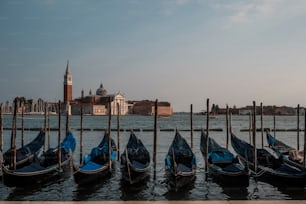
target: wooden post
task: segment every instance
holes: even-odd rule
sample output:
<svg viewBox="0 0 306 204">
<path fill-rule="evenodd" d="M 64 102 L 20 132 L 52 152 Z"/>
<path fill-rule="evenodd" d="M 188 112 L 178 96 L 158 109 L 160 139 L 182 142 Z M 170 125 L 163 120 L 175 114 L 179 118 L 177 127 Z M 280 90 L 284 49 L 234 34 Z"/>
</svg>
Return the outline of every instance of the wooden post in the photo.
<svg viewBox="0 0 306 204">
<path fill-rule="evenodd" d="M 253 160 L 254 158 L 253 164 L 254 162 L 254 171 L 257 172 L 257 156 L 256 141 L 256 104 L 254 100 L 253 103 L 253 153 L 254 157 Z"/>
<path fill-rule="evenodd" d="M 190 108 L 190 129 L 191 143 L 191 149 L 193 149 L 193 106 L 191 103 Z"/>
<path fill-rule="evenodd" d="M 228 149 L 229 143 L 229 108 L 227 104 L 226 106 L 226 149 Z"/>
<path fill-rule="evenodd" d="M 153 157 L 154 173 L 154 181 L 156 178 L 156 168 L 157 152 L 157 124 L 158 108 L 158 99 L 156 99 L 154 109 L 154 133 L 153 150 Z"/>
<path fill-rule="evenodd" d="M 119 161 L 120 155 L 120 108 L 121 108 L 119 103 L 117 103 L 117 161 Z"/>
<path fill-rule="evenodd" d="M 249 142 L 251 145 L 252 141 L 251 137 L 252 139 L 252 125 L 253 123 L 252 118 L 252 114 L 253 113 L 249 112 Z"/>
<path fill-rule="evenodd" d="M 61 101 L 59 101 L 58 104 L 58 111 L 59 109 L 58 116 L 58 170 L 61 170 Z"/>
<path fill-rule="evenodd" d="M 22 128 L 21 133 L 22 138 L 21 136 L 22 139 L 21 140 L 21 145 L 23 148 L 24 144 L 24 102 L 22 102 L 22 122 L 21 126 L 22 124 L 21 130 Z"/>
<path fill-rule="evenodd" d="M 14 107 L 13 125 L 12 135 L 13 141 L 13 155 L 12 160 L 13 158 L 12 165 L 14 170 L 16 170 L 16 138 L 17 134 L 16 136 L 17 123 L 16 119 L 17 111 L 17 101 L 15 98 L 14 104 L 15 102 Z"/>
<path fill-rule="evenodd" d="M 260 105 L 261 109 L 261 136 L 262 144 L 262 148 L 264 148 L 264 135 L 263 120 L 263 105 L 262 101 Z"/>
<path fill-rule="evenodd" d="M 274 134 L 274 138 L 276 138 L 276 118 L 275 111 L 274 109 L 273 120 L 273 128 Z"/>
<path fill-rule="evenodd" d="M 303 159 L 303 166 L 306 167 L 306 161 L 305 163 L 306 159 L 306 109 L 304 109 L 304 114 L 305 112 L 304 117 L 304 144 Z"/>
<path fill-rule="evenodd" d="M 230 136 L 232 133 L 232 111 L 233 110 L 229 109 L 229 126 Z"/>
<path fill-rule="evenodd" d="M 109 111 L 108 115 L 109 113 L 108 128 L 108 147 L 109 163 L 109 171 L 111 171 L 112 162 L 111 159 L 111 123 L 112 115 L 111 100 L 113 98 L 109 97 L 109 102 L 108 107 Z"/>
<path fill-rule="evenodd" d="M 69 104 L 67 101 L 66 108 L 66 132 L 65 130 L 66 133 L 65 134 L 67 135 L 69 131 Z"/>
<path fill-rule="evenodd" d="M 3 152 L 3 119 L 2 106 L 2 102 L 0 105 L 0 154 L 4 153 Z M 0 165 L 2 165 L 1 163 Z"/>
<path fill-rule="evenodd" d="M 47 124 L 47 103 L 45 103 L 44 119 L 44 131 L 45 135 L 44 133 L 44 139 L 43 152 L 45 152 L 46 146 L 46 141 L 45 137 L 46 139 Z"/>
<path fill-rule="evenodd" d="M 300 116 L 299 118 L 300 114 L 300 110 L 299 112 L 300 108 L 300 106 L 298 103 L 297 110 L 297 149 L 299 152 L 300 146 L 299 138 L 300 130 Z"/>
<path fill-rule="evenodd" d="M 48 116 L 47 114 L 48 118 L 48 150 L 50 147 L 50 115 L 48 110 Z M 46 133 L 45 132 L 45 134 L 46 134 Z"/>
<path fill-rule="evenodd" d="M 207 181 L 208 167 L 208 143 L 209 139 L 208 141 L 209 137 L 209 98 L 207 98 L 206 105 L 207 114 L 206 117 L 207 115 L 206 120 L 206 135 L 205 148 L 206 146 L 205 150 L 206 148 L 205 157 L 205 167 L 206 179 Z"/>
<path fill-rule="evenodd" d="M 83 155 L 82 157 L 83 153 L 82 155 L 83 149 L 83 105 L 81 105 L 81 111 L 80 116 L 81 114 L 80 127 L 80 165 L 82 164 L 83 160 Z"/>
</svg>

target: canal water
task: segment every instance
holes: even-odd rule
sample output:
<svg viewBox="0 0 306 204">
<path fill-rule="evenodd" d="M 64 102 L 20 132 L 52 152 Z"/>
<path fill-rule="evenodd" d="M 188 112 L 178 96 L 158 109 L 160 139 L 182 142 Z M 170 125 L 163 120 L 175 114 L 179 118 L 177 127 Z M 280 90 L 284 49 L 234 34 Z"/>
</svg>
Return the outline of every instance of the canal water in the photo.
<svg viewBox="0 0 306 204">
<path fill-rule="evenodd" d="M 80 187 L 74 181 L 71 170 L 66 173 L 63 177 L 38 185 L 32 185 L 25 187 L 7 187 L 0 181 L 0 201 L 9 200 L 18 201 L 22 200 L 41 201 L 85 201 L 89 200 L 93 201 L 104 200 L 114 201 L 123 200 L 148 200 L 153 201 L 176 200 L 267 200 L 292 199 L 297 200 L 306 198 L 306 189 L 303 187 L 289 186 L 278 184 L 268 183 L 250 178 L 249 186 L 245 187 L 228 187 L 216 182 L 210 178 L 206 179 L 204 161 L 200 151 L 200 128 L 206 128 L 206 116 L 198 115 L 193 115 L 193 148 L 197 158 L 196 179 L 185 188 L 177 191 L 168 188 L 166 180 L 164 164 L 164 159 L 175 133 L 175 129 L 179 130 L 182 136 L 190 142 L 190 114 L 175 114 L 171 117 L 159 117 L 157 121 L 157 162 L 156 177 L 154 180 L 153 171 L 153 164 L 151 170 L 151 175 L 143 184 L 135 186 L 126 186 L 121 180 L 120 163 L 117 161 L 111 177 L 94 184 L 92 186 Z M 120 152 L 124 149 L 130 134 L 129 130 L 133 129 L 135 133 L 143 142 L 152 155 L 153 150 L 154 116 L 120 116 Z M 83 153 L 89 153 L 92 147 L 96 146 L 100 141 L 108 124 L 108 116 L 84 116 L 83 149 Z M 297 133 L 291 129 L 296 129 L 297 125 L 297 120 L 296 116 L 276 116 L 276 129 L 282 130 L 276 132 L 276 137 L 295 148 L 297 145 Z M 35 129 L 44 127 L 44 117 L 35 115 L 27 115 L 24 120 L 25 134 L 25 143 L 31 141 L 39 132 Z M 210 131 L 210 137 L 213 137 L 220 145 L 225 146 L 226 142 L 225 115 L 220 115 L 215 118 L 210 120 L 210 128 L 215 131 Z M 249 132 L 244 130 L 249 128 L 249 116 L 236 116 L 234 115 L 232 119 L 233 132 L 239 137 L 249 142 Z M 80 116 L 72 116 L 69 121 L 69 126 L 77 141 L 77 147 L 74 153 L 74 161 L 79 162 L 79 154 Z M 10 143 L 11 130 L 4 129 L 4 150 L 8 150 Z M 117 142 L 117 118 L 113 115 L 112 122 L 112 129 L 111 136 Z M 273 128 L 273 116 L 264 116 L 264 128 Z M 50 146 L 56 146 L 58 132 L 54 130 L 50 132 Z M 8 128 L 12 127 L 12 115 L 4 115 L 4 128 Z M 58 128 L 58 116 L 50 116 L 50 128 Z M 257 132 L 257 144 L 261 147 L 261 132 Z M 65 130 L 65 117 L 62 117 L 62 137 Z M 18 146 L 20 146 L 21 130 L 17 132 L 17 140 Z M 300 131 L 300 144 L 303 144 L 304 133 Z M 260 127 L 260 117 L 257 117 L 257 127 Z M 18 127 L 21 127 L 21 118 L 18 117 Z M 304 127 L 304 122 L 301 117 L 300 127 Z M 233 152 L 232 146 L 228 148 Z"/>
</svg>

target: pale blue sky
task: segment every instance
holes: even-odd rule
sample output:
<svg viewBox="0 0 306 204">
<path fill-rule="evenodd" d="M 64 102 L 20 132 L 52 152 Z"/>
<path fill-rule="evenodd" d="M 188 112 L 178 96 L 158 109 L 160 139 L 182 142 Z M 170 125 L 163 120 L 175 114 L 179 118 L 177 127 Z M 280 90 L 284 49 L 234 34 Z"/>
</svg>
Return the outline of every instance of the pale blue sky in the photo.
<svg viewBox="0 0 306 204">
<path fill-rule="evenodd" d="M 254 100 L 265 105 L 284 105 L 295 106 L 299 104 L 306 106 L 305 82 L 306 72 L 306 0 L 256 0 L 252 1 L 244 0 L 110 0 L 0 0 L 0 101 L 12 100 L 16 96 L 53 101 L 62 100 L 63 94 L 63 80 L 67 59 L 69 59 L 73 80 L 73 98 L 79 97 L 83 88 L 87 94 L 90 89 L 94 92 L 102 82 L 109 93 L 123 92 L 129 100 L 149 99 L 153 100 L 168 101 L 173 105 L 174 111 L 188 111 L 191 103 L 196 111 L 204 110 L 206 98 L 210 98 L 211 102 L 225 108 L 225 104 L 240 106 L 250 105 Z"/>
</svg>

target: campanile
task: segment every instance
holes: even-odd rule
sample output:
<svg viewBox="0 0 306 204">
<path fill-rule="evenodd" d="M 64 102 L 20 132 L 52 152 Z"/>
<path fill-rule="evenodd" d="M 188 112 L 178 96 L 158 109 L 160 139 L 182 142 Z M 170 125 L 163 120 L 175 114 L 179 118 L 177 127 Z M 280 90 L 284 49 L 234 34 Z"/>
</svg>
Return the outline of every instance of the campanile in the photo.
<svg viewBox="0 0 306 204">
<path fill-rule="evenodd" d="M 67 62 L 66 71 L 64 77 L 64 103 L 66 104 L 72 101 L 72 75 L 69 68 L 69 59 Z"/>
</svg>

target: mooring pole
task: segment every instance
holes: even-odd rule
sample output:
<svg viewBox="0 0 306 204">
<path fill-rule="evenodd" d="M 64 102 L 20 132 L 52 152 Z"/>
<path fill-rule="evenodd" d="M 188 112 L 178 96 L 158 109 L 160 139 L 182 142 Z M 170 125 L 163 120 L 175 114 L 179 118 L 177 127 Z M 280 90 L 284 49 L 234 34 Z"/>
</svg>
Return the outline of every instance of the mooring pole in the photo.
<svg viewBox="0 0 306 204">
<path fill-rule="evenodd" d="M 48 150 L 50 147 L 50 115 L 48 110 Z M 45 134 L 46 134 L 46 133 L 45 132 Z"/>
<path fill-rule="evenodd" d="M 120 155 L 119 156 L 120 152 L 120 108 L 121 108 L 119 103 L 117 103 L 117 147 L 118 145 L 117 152 L 117 161 L 119 161 Z"/>
<path fill-rule="evenodd" d="M 253 113 L 249 112 L 249 142 L 251 145 L 252 141 L 252 127 L 253 123 L 252 118 L 252 114 Z"/>
<path fill-rule="evenodd" d="M 232 111 L 233 110 L 229 109 L 229 128 L 230 136 L 232 133 Z"/>
<path fill-rule="evenodd" d="M 297 110 L 297 149 L 299 152 L 300 146 L 299 138 L 300 132 L 300 116 L 299 118 L 300 114 L 300 106 L 298 103 Z"/>
<path fill-rule="evenodd" d="M 274 109 L 273 120 L 273 128 L 274 134 L 274 138 L 276 138 L 276 116 L 275 111 Z"/>
<path fill-rule="evenodd" d="M 111 171 L 111 167 L 112 163 L 111 158 L 111 147 L 112 149 L 111 144 L 111 126 L 112 114 L 111 99 L 113 98 L 109 97 L 109 102 L 108 107 L 109 105 L 108 109 L 109 107 L 109 113 L 108 128 L 108 147 L 109 163 L 109 171 Z"/>
<path fill-rule="evenodd" d="M 61 168 L 61 102 L 59 99 L 58 106 L 59 111 L 58 114 L 58 169 L 60 172 Z"/>
<path fill-rule="evenodd" d="M 21 133 L 22 137 L 21 144 L 22 148 L 24 145 L 24 102 L 22 102 L 22 119 L 21 124 L 22 122 L 21 126 L 22 125 L 21 129 Z"/>
<path fill-rule="evenodd" d="M 43 152 L 45 152 L 46 148 L 46 141 L 47 127 L 47 103 L 45 103 L 44 116 L 44 139 Z"/>
<path fill-rule="evenodd" d="M 0 105 L 0 153 L 3 153 L 3 119 L 2 106 L 2 102 Z M 2 165 L 1 163 L 0 165 Z"/>
<path fill-rule="evenodd" d="M 254 100 L 253 102 L 253 147 L 254 163 L 254 170 L 256 174 L 257 171 L 257 156 L 256 141 L 256 104 Z"/>
<path fill-rule="evenodd" d="M 81 114 L 80 127 L 80 165 L 82 164 L 83 160 L 83 155 L 82 157 L 83 153 L 83 105 L 81 105 L 81 111 L 80 116 Z"/>
<path fill-rule="evenodd" d="M 158 102 L 157 98 L 155 102 L 154 121 L 154 134 L 153 151 L 153 157 L 154 173 L 154 181 L 156 178 L 156 167 L 157 151 L 157 124 L 158 108 Z"/>
<path fill-rule="evenodd" d="M 69 104 L 67 101 L 66 108 L 66 136 L 68 134 L 69 130 Z"/>
<path fill-rule="evenodd" d="M 264 135 L 263 120 L 263 105 L 262 101 L 260 105 L 261 111 L 261 136 L 262 144 L 262 148 L 264 148 Z"/>
<path fill-rule="evenodd" d="M 14 109 L 13 124 L 13 129 L 12 131 L 13 135 L 12 133 L 13 141 L 13 163 L 12 161 L 13 165 L 13 169 L 16 170 L 16 139 L 17 123 L 16 119 L 17 115 L 16 117 L 17 113 L 17 100 L 15 99 Z"/>
<path fill-rule="evenodd" d="M 207 181 L 208 175 L 208 147 L 209 143 L 208 145 L 209 137 L 209 113 L 210 115 L 209 110 L 209 98 L 207 98 L 206 105 L 207 112 L 206 117 L 207 115 L 206 120 L 206 133 L 205 148 L 206 146 L 205 151 L 206 149 L 205 156 L 205 167 L 206 179 Z"/>
<path fill-rule="evenodd" d="M 226 106 L 226 149 L 228 149 L 229 143 L 229 108 L 227 104 Z"/>
<path fill-rule="evenodd" d="M 191 103 L 190 108 L 190 129 L 191 143 L 191 149 L 193 149 L 193 106 Z"/>
<path fill-rule="evenodd" d="M 304 117 L 304 144 L 303 159 L 303 166 L 306 167 L 306 161 L 305 163 L 306 159 L 306 110 L 304 107 L 304 114 L 305 112 Z"/>
</svg>

